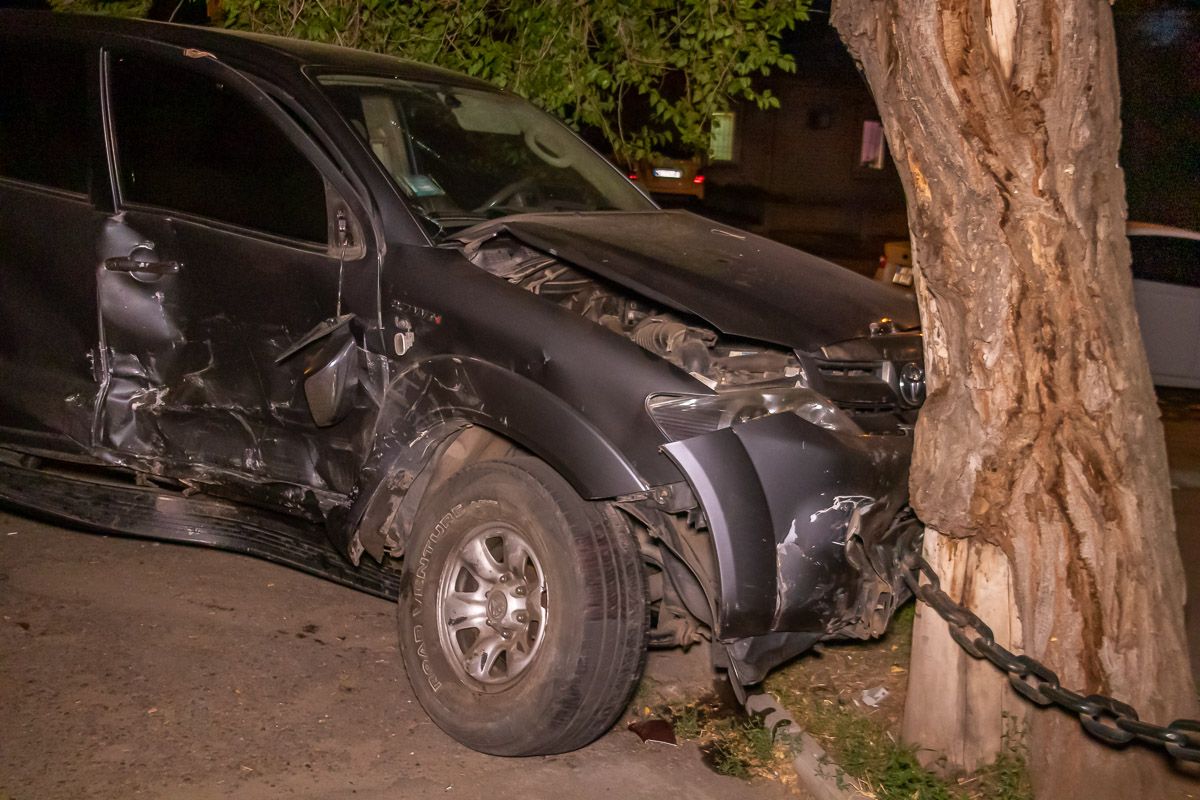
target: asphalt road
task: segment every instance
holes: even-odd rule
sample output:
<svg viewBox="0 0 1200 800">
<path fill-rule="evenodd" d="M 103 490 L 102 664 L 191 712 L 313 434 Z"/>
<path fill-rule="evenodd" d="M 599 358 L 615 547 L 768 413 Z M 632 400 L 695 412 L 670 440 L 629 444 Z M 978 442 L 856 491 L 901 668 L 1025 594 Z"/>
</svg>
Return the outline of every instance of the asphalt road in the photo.
<svg viewBox="0 0 1200 800">
<path fill-rule="evenodd" d="M 480 755 L 458 745 L 427 719 L 411 695 L 395 645 L 393 605 L 263 561 L 205 549 L 72 532 L 0 512 L 0 800 L 55 800 L 59 798 L 240 798 L 524 798 L 602 798 L 773 799 L 797 796 L 778 783 L 751 784 L 717 775 L 705 767 L 696 748 L 644 744 L 620 725 L 589 748 L 559 757 L 508 759 Z M 653 663 L 650 674 L 665 683 L 695 680 L 696 663 L 675 658 Z"/>
</svg>

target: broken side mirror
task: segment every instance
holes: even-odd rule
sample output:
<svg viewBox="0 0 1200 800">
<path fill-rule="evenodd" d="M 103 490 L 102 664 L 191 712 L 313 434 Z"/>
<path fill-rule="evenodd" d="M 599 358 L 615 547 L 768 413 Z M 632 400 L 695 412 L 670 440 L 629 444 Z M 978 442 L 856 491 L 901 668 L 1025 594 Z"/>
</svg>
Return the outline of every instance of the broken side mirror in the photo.
<svg viewBox="0 0 1200 800">
<path fill-rule="evenodd" d="M 311 416 L 318 427 L 328 427 L 344 419 L 353 407 L 354 396 L 359 383 L 359 348 L 352 331 L 353 315 L 342 315 L 322 322 L 275 360 L 281 363 L 304 351 L 304 392 Z"/>
<path fill-rule="evenodd" d="M 304 392 L 314 423 L 320 427 L 327 427 L 335 424 L 345 418 L 352 408 L 354 395 L 358 385 L 358 348 L 353 338 L 348 335 L 348 328 L 343 328 L 346 337 L 331 337 L 310 360 L 305 370 Z"/>
</svg>

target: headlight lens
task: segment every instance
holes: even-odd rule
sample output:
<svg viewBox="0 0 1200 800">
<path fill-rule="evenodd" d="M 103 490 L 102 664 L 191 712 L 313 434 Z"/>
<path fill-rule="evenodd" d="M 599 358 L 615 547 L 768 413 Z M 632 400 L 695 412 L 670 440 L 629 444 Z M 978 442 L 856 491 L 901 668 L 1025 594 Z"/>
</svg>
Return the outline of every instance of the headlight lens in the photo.
<svg viewBox="0 0 1200 800">
<path fill-rule="evenodd" d="M 670 440 L 678 441 L 769 415 L 781 413 L 793 413 L 810 423 L 829 430 L 857 434 L 862 432 L 851 418 L 822 395 L 810 389 L 798 387 L 775 389 L 736 390 L 710 395 L 655 394 L 647 397 L 646 408 L 659 430 Z"/>
</svg>

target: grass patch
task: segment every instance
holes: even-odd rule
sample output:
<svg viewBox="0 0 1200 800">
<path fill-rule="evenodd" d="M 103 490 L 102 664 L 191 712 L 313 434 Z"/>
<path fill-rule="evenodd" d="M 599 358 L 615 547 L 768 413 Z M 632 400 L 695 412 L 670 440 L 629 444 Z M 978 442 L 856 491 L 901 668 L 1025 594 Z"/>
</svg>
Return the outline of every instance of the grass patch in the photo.
<svg viewBox="0 0 1200 800">
<path fill-rule="evenodd" d="M 709 742 L 700 746 L 706 760 L 718 773 L 742 779 L 774 773 L 783 754 L 776 752 L 776 746 L 770 731 L 752 722 L 746 721 L 738 723 L 718 724 L 708 731 Z"/>
<path fill-rule="evenodd" d="M 886 635 L 878 640 L 829 644 L 819 653 L 799 658 L 771 675 L 765 687 L 779 698 L 803 728 L 822 744 L 856 790 L 876 800 L 1033 800 L 1020 733 L 1011 729 L 998 760 L 973 774 L 953 781 L 922 767 L 916 748 L 900 743 L 897 737 L 905 699 L 915 607 L 910 603 L 898 611 Z M 718 773 L 740 779 L 764 778 L 794 784 L 792 743 L 784 736 L 776 738 L 757 721 L 712 695 L 699 699 L 670 701 L 659 695 L 652 680 L 645 679 L 636 691 L 630 715 L 644 719 L 658 717 L 670 720 L 678 740 L 696 742 L 708 766 Z M 875 698 L 881 686 L 889 692 L 874 708 L 862 703 L 865 689 Z"/>
<path fill-rule="evenodd" d="M 915 747 L 898 742 L 882 725 L 851 708 L 789 693 L 779 692 L 801 726 L 822 743 L 835 761 L 864 794 L 883 800 L 1032 800 L 1023 750 L 1017 744 L 1009 743 L 1006 750 L 993 762 L 974 775 L 955 781 L 944 779 L 920 765 Z"/>
<path fill-rule="evenodd" d="M 741 779 L 766 778 L 778 780 L 787 772 L 789 759 L 788 742 L 777 742 L 770 731 L 710 695 L 697 700 L 674 702 L 642 710 L 644 716 L 659 716 L 671 721 L 677 739 L 696 742 L 707 765 L 719 774 Z"/>
<path fill-rule="evenodd" d="M 1033 792 L 1028 773 L 1024 750 L 1022 745 L 1014 743 L 1012 739 L 1006 739 L 1006 748 L 993 763 L 986 766 L 975 775 L 978 780 L 977 796 L 989 800 L 1032 800 Z"/>
<path fill-rule="evenodd" d="M 950 785 L 919 765 L 915 749 L 896 742 L 882 726 L 850 709 L 825 700 L 776 689 L 801 726 L 822 743 L 833 759 L 863 792 L 883 800 L 958 800 L 961 796 Z"/>
<path fill-rule="evenodd" d="M 915 748 L 900 742 L 897 736 L 904 702 L 915 609 L 911 603 L 898 612 L 888 633 L 880 640 L 827 645 L 820 655 L 806 656 L 777 671 L 768 679 L 767 687 L 790 710 L 798 723 L 817 739 L 862 793 L 880 800 L 1033 800 L 1020 733 L 1010 728 L 1002 755 L 975 774 L 956 780 L 943 778 L 920 765 Z M 880 686 L 888 688 L 889 696 L 874 709 L 860 703 L 862 690 Z"/>
</svg>

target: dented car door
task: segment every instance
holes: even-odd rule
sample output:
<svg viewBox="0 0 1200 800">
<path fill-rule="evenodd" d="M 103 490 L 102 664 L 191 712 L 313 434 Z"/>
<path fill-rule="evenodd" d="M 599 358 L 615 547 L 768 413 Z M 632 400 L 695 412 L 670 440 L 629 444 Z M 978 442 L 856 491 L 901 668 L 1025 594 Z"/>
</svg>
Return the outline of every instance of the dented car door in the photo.
<svg viewBox="0 0 1200 800">
<path fill-rule="evenodd" d="M 95 238 L 107 214 L 93 202 L 98 157 L 91 137 L 97 115 L 89 85 L 96 47 L 62 37 L 35 44 L 0 34 L 0 268 L 0 370 L 6 390 L 0 398 L 0 426 L 6 438 L 41 452 L 85 453 L 90 446 L 94 379 L 93 362 L 96 332 L 91 264 Z"/>
<path fill-rule="evenodd" d="M 304 393 L 305 375 L 322 366 L 303 356 L 280 358 L 326 321 L 362 310 L 370 318 L 371 292 L 345 291 L 344 275 L 353 286 L 370 286 L 374 277 L 348 207 L 303 150 L 302 133 L 247 79 L 203 53 L 176 50 L 157 53 L 112 50 L 106 59 L 107 119 L 118 211 L 104 227 L 97 281 L 104 372 L 98 399 L 99 446 L 127 458 L 150 462 L 165 475 L 202 479 L 211 473 L 246 482 L 275 481 L 333 493 L 348 491 L 357 467 L 356 420 L 323 419 L 317 426 Z M 351 326 L 330 326 L 330 337 L 348 337 Z M 355 355 L 352 344 L 338 351 Z"/>
</svg>

